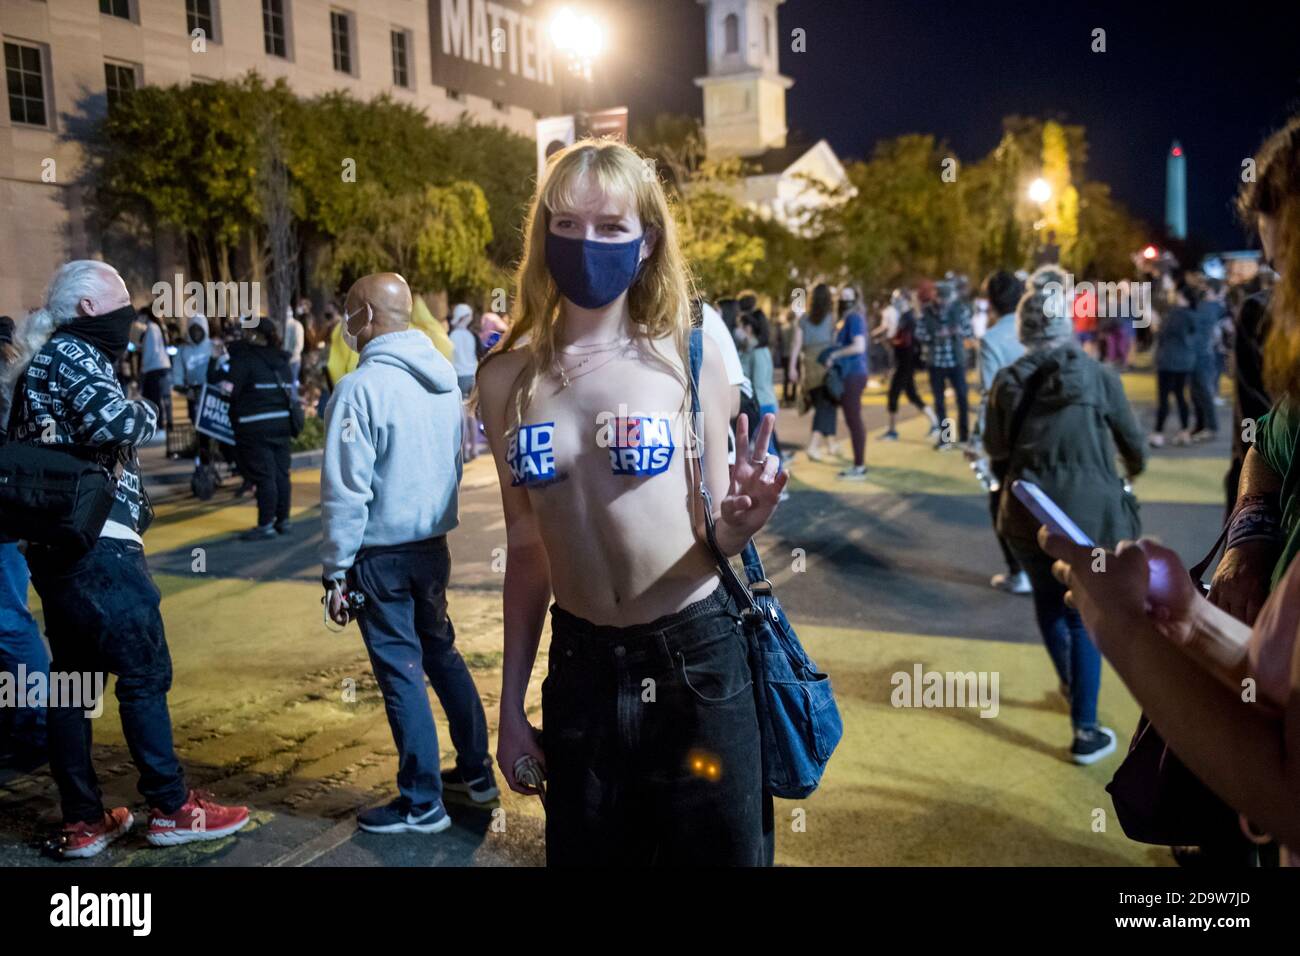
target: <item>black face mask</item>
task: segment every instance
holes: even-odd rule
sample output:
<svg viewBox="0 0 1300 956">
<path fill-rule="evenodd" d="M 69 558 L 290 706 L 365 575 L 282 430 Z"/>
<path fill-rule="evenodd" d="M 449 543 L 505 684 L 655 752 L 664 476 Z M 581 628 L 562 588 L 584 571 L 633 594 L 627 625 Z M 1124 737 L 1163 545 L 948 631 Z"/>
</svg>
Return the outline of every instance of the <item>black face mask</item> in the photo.
<svg viewBox="0 0 1300 956">
<path fill-rule="evenodd" d="M 79 317 L 62 327 L 63 330 L 87 342 L 105 354 L 112 364 L 117 363 L 126 350 L 129 340 L 131 326 L 136 316 L 136 309 L 130 304 L 101 316 L 87 316 Z"/>
</svg>

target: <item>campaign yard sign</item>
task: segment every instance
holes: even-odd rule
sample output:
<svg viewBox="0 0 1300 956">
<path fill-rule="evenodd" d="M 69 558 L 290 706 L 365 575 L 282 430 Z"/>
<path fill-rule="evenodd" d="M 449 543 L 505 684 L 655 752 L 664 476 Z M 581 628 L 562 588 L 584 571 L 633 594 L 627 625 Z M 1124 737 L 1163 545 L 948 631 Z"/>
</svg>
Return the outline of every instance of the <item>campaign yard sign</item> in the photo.
<svg viewBox="0 0 1300 956">
<path fill-rule="evenodd" d="M 204 385 L 200 394 L 196 413 L 195 430 L 230 446 L 236 443 L 230 416 L 230 402 L 219 390 L 208 385 Z"/>
</svg>

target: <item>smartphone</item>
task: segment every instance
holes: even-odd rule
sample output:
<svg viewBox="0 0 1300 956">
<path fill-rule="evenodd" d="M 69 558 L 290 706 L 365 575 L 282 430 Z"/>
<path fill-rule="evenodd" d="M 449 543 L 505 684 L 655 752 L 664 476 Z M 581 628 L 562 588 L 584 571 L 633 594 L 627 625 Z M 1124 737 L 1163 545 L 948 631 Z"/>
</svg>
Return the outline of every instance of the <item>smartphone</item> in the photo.
<svg viewBox="0 0 1300 956">
<path fill-rule="evenodd" d="M 1038 486 L 1032 482 L 1017 480 L 1012 483 L 1011 489 L 1016 498 L 1029 510 L 1032 515 L 1053 532 L 1067 537 L 1079 546 L 1094 547 L 1094 543 L 1050 497 Z"/>
</svg>

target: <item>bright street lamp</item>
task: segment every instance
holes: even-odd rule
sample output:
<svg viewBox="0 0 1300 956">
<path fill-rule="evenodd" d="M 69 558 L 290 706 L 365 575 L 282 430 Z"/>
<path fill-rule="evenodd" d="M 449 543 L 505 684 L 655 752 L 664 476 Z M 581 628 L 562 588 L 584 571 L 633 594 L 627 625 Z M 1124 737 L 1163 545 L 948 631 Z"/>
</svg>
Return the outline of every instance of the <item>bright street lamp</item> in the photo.
<svg viewBox="0 0 1300 956">
<path fill-rule="evenodd" d="M 554 47 L 569 57 L 571 68 L 585 79 L 591 80 L 591 63 L 604 52 L 606 41 L 605 30 L 602 24 L 590 15 L 576 11 L 570 7 L 564 7 L 557 12 L 550 24 L 550 34 Z"/>
<path fill-rule="evenodd" d="M 1052 188 L 1049 182 L 1043 178 L 1040 177 L 1033 180 L 1030 185 L 1028 191 L 1028 196 L 1030 200 L 1041 206 L 1047 202 L 1052 196 Z"/>
</svg>

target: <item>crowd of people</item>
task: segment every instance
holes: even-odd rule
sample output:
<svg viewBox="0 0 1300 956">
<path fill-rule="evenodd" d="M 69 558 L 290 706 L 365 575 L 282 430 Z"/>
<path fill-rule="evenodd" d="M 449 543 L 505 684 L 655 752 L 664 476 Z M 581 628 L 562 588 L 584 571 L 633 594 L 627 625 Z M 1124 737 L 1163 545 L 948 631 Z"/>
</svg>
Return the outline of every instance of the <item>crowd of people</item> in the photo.
<svg viewBox="0 0 1300 956">
<path fill-rule="evenodd" d="M 1300 616 L 1300 469 L 1293 467 L 1300 421 L 1300 119 L 1270 138 L 1240 199 L 1242 218 L 1260 233 L 1269 281 L 1244 289 L 1176 268 L 1152 276 L 1157 290 L 1144 314 L 1107 315 L 1095 297 L 1060 298 L 1070 279 L 1049 251 L 1032 272 L 995 271 L 977 286 L 961 275 L 919 279 L 869 304 L 856 284 L 816 284 L 775 320 L 754 292 L 693 289 L 663 190 L 631 147 L 583 141 L 552 157 L 529 210 L 510 317 L 456 303 L 438 320 L 395 272 L 361 277 L 318 317 L 306 298 L 281 317 L 219 321 L 194 313 L 170 331 L 148 309 L 137 311 L 121 275 L 103 261 L 72 261 L 53 277 L 44 306 L 18 323 L 0 319 L 7 446 L 58 446 L 111 474 L 111 504 L 88 548 L 35 540 L 0 542 L 0 667 L 114 672 L 123 730 L 150 809 L 149 840 L 159 845 L 231 835 L 249 816 L 189 787 L 173 748 L 167 702 L 172 672 L 157 590 L 150 578 L 142 541 L 152 515 L 136 455 L 160 431 L 176 431 L 172 393 L 182 396 L 192 422 L 202 390 L 216 386 L 229 404 L 233 451 L 202 442 L 199 465 L 227 453 L 257 498 L 257 523 L 243 537 L 263 541 L 290 533 L 290 447 L 306 416 L 323 418 L 321 559 L 326 618 L 338 627 L 357 620 L 382 694 L 398 755 L 396 799 L 358 814 L 358 826 L 373 833 L 438 832 L 451 824 L 442 799 L 451 790 L 482 804 L 498 797 L 498 774 L 512 791 L 546 795 L 547 860 L 554 863 L 771 864 L 774 806 L 763 782 L 763 739 L 739 604 L 718 561 L 741 553 L 782 501 L 798 445 L 776 438 L 781 405 L 812 413 L 803 456 L 814 463 L 837 458 L 840 414 L 851 439 L 839 480 L 868 481 L 865 397 L 875 376 L 886 396 L 886 441 L 898 441 L 901 399 L 913 405 L 937 451 L 963 450 L 986 484 L 993 528 L 1006 564 L 992 586 L 1032 597 L 1033 614 L 1071 713 L 1070 760 L 1090 765 L 1116 752 L 1118 735 L 1097 720 L 1102 656 L 1108 658 L 1174 753 L 1249 825 L 1215 845 L 1223 862 L 1259 861 L 1259 844 L 1300 847 L 1300 734 L 1296 734 Z M 1171 551 L 1144 539 L 1131 483 L 1163 440 L 1171 399 L 1180 416 L 1175 445 L 1211 440 L 1220 432 L 1219 380 L 1231 368 L 1242 423 L 1227 484 L 1226 552 L 1204 597 Z M 456 644 L 447 598 L 462 468 L 486 451 L 498 474 L 507 537 L 502 684 L 494 764 L 484 704 Z M 104 807 L 91 758 L 89 717 L 54 702 L 2 725 L 10 757 L 37 763 L 47 754 L 64 809 L 57 854 L 92 857 L 132 827 L 129 809 Z M 1152 349 L 1158 396 L 1152 428 L 1141 428 L 1119 378 L 1143 343 Z M 1089 547 L 1046 530 L 1008 490 L 1019 480 L 1039 486 L 1092 542 Z M 551 633 L 540 730 L 530 725 L 524 703 L 548 615 Z M 426 677 L 446 711 L 455 763 L 443 771 Z M 27 606 L 28 574 L 41 598 L 51 661 Z M 656 686 L 656 707 L 639 707 L 646 678 Z M 1260 704 L 1240 692 L 1245 677 L 1258 682 Z"/>
</svg>

